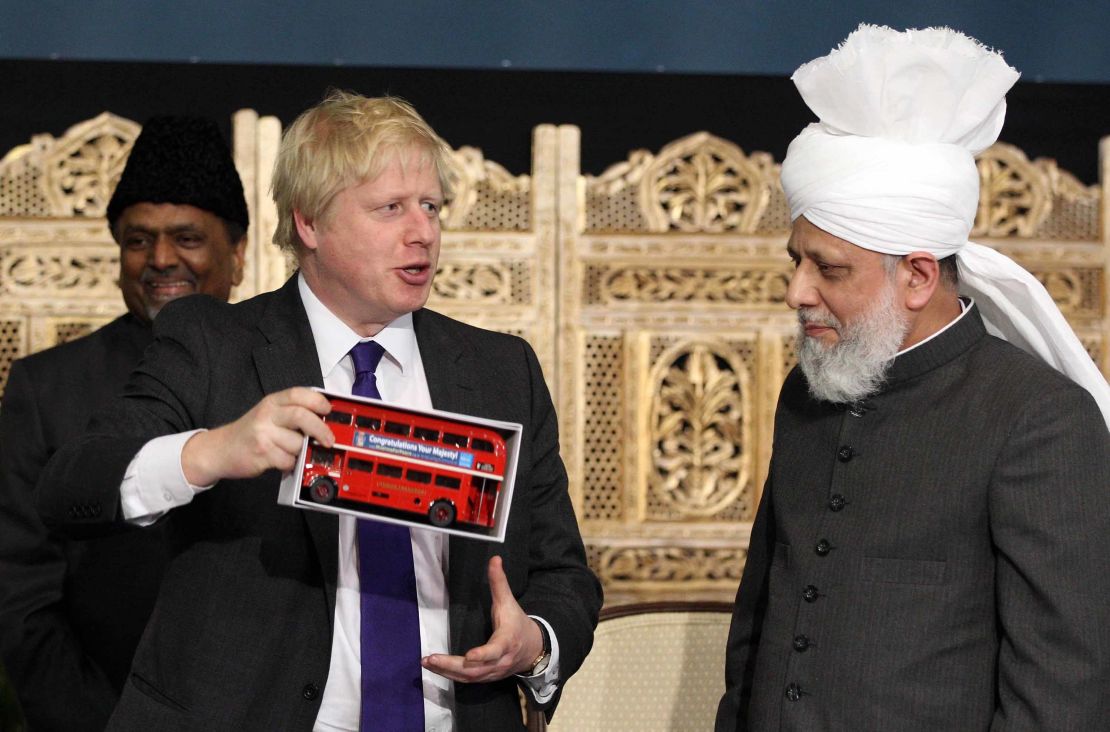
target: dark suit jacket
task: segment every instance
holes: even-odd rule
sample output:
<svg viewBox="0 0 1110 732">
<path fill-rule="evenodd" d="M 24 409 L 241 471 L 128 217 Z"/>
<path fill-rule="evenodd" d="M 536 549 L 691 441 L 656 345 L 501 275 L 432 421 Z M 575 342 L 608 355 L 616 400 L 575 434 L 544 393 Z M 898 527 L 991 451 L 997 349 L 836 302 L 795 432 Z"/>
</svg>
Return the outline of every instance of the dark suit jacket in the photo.
<svg viewBox="0 0 1110 732">
<path fill-rule="evenodd" d="M 770 475 L 755 524 L 728 643 L 725 693 L 719 709 L 717 730 L 968 732 L 979 730 L 1061 731 L 1107 729 L 1110 711 L 1110 434 L 1090 394 L 1045 364 L 986 333 L 976 310 L 933 340 L 895 359 L 883 390 L 864 404 L 846 409 L 810 399 L 800 370 L 789 375 L 779 402 Z"/>
<path fill-rule="evenodd" d="M 131 679 L 112 720 L 111 729 L 309 730 L 315 719 L 329 667 L 337 572 L 337 517 L 277 505 L 278 472 L 270 471 L 255 480 L 224 481 L 165 517 L 174 551 L 150 625 L 135 658 Z M 566 474 L 559 456 L 556 417 L 534 353 L 522 339 L 469 327 L 429 311 L 418 311 L 413 320 L 434 407 L 524 424 L 522 447 L 507 536 L 503 545 L 451 537 L 449 567 L 451 650 L 456 654 L 484 642 L 492 631 L 485 568 L 490 555 L 501 554 L 512 589 L 525 611 L 548 619 L 559 639 L 564 677 L 574 673 L 588 652 L 601 600 L 600 586 L 588 567 L 567 491 Z M 156 435 L 224 424 L 238 418 L 267 394 L 296 385 L 322 385 L 315 347 L 294 278 L 280 290 L 233 306 L 196 296 L 167 305 L 155 325 L 156 342 L 125 390 L 125 396 L 87 438 L 63 451 L 50 465 L 40 508 L 53 520 L 81 526 L 84 513 L 118 513 L 118 488 L 125 467 L 144 443 Z M 521 715 L 513 680 L 490 684 L 456 685 L 457 720 L 460 730 L 519 730 Z"/>
<path fill-rule="evenodd" d="M 130 531 L 118 536 L 86 540 L 68 540 L 48 532 L 36 513 L 33 490 L 41 471 L 54 451 L 81 435 L 91 415 L 120 393 L 124 383 L 152 338 L 151 327 L 126 314 L 87 336 L 14 362 L 0 411 L 0 649 L 32 730 L 103 730 L 124 683 L 134 651 L 153 605 L 166 556 L 159 532 Z"/>
</svg>

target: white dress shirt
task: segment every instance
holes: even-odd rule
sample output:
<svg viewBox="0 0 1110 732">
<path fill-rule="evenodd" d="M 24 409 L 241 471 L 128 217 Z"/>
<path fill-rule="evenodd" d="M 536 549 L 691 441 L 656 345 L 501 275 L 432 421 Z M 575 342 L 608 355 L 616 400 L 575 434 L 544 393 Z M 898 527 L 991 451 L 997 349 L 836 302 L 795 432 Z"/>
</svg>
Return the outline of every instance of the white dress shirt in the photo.
<svg viewBox="0 0 1110 732">
<path fill-rule="evenodd" d="M 361 699 L 360 606 L 356 518 L 339 515 L 338 575 L 330 670 L 314 729 L 318 732 L 356 732 L 359 727 Z M 125 520 L 147 526 L 172 508 L 191 502 L 194 496 L 212 486 L 191 486 L 185 478 L 180 461 L 181 449 L 196 430 L 153 439 L 143 447 L 128 467 L 121 485 L 121 504 Z M 416 580 L 422 655 L 449 653 L 448 534 L 415 528 L 410 530 Z M 427 410 L 432 404 L 410 313 L 395 320 L 373 337 L 386 351 L 376 371 L 377 386 L 384 401 Z M 355 375 L 349 351 L 363 339 L 326 308 L 299 276 L 298 285 L 314 339 L 325 388 L 338 393 L 351 393 Z M 449 732 L 454 729 L 453 681 L 422 669 L 426 731 Z M 547 628 L 552 644 L 551 660 L 546 670 L 537 676 L 524 678 L 536 699 L 542 704 L 554 694 L 558 677 L 558 643 L 549 624 L 536 617 Z"/>
</svg>

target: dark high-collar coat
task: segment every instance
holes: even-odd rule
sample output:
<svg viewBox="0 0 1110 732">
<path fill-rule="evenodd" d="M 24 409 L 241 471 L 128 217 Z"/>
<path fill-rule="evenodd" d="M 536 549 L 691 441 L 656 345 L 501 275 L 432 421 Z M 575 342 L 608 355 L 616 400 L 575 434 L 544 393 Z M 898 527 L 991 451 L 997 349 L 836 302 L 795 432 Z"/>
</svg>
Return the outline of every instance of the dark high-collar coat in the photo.
<svg viewBox="0 0 1110 732">
<path fill-rule="evenodd" d="M 728 642 L 725 694 L 718 712 L 717 731 L 970 732 L 976 730 L 1107 730 L 1110 709 L 1110 434 L 1090 394 L 1038 360 L 987 334 L 976 309 L 946 331 L 895 359 L 882 392 L 860 405 L 836 406 L 811 399 L 802 373 L 795 368 L 784 385 L 777 412 L 771 469 L 755 524 Z"/>
</svg>

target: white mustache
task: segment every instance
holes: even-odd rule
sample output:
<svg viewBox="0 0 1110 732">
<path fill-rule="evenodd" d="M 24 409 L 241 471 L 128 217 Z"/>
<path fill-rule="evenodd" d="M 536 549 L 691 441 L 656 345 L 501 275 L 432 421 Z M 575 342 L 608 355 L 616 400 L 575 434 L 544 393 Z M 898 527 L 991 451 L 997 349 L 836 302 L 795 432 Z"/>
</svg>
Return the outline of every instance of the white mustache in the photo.
<svg viewBox="0 0 1110 732">
<path fill-rule="evenodd" d="M 823 312 L 813 309 L 803 309 L 798 310 L 797 315 L 800 326 L 813 325 L 840 329 L 842 323 L 830 313 Z"/>
</svg>

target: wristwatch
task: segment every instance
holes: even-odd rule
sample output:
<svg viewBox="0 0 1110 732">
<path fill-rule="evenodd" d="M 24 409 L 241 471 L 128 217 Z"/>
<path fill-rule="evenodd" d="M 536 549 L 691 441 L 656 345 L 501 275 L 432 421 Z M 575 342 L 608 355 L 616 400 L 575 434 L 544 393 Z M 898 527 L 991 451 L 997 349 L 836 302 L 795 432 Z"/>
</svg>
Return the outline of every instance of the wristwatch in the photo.
<svg viewBox="0 0 1110 732">
<path fill-rule="evenodd" d="M 543 673 L 550 663 L 551 651 L 551 642 L 549 633 L 544 623 L 532 618 L 538 627 L 540 631 L 542 639 L 542 652 L 533 662 L 531 669 L 528 675 L 535 676 Z"/>
</svg>

